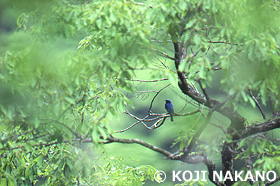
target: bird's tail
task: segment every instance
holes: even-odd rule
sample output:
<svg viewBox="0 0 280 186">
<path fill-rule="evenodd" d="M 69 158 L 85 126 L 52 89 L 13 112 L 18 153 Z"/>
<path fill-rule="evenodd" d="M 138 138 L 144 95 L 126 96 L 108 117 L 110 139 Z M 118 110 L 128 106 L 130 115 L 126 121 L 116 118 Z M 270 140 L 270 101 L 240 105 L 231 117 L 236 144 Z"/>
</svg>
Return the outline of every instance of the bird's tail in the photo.
<svg viewBox="0 0 280 186">
<path fill-rule="evenodd" d="M 173 121 L 173 117 L 172 113 L 170 113 L 171 121 Z"/>
</svg>

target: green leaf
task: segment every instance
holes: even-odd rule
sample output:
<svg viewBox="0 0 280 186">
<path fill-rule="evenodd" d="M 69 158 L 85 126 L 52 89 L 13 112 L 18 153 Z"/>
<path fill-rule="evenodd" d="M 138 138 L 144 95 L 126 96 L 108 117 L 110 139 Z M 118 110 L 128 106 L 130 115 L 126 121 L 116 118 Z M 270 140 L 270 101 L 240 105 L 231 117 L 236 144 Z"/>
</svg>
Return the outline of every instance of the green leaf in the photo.
<svg viewBox="0 0 280 186">
<path fill-rule="evenodd" d="M 194 41 L 196 45 L 200 45 L 201 43 L 201 39 L 199 35 L 197 34 L 195 34 L 193 40 Z"/>
<path fill-rule="evenodd" d="M 32 161 L 36 162 L 39 167 L 42 167 L 44 158 L 44 156 L 42 154 L 40 155 Z"/>
<path fill-rule="evenodd" d="M 102 29 L 102 19 L 97 19 L 95 22 L 98 29 Z"/>
<path fill-rule="evenodd" d="M 75 104 L 75 100 L 73 98 L 69 97 L 65 97 L 65 100 L 69 103 L 74 105 Z"/>
<path fill-rule="evenodd" d="M 100 139 L 99 136 L 98 130 L 96 126 L 94 126 L 92 132 L 91 136 L 92 135 L 93 142 L 96 144 L 98 143 Z"/>
<path fill-rule="evenodd" d="M 180 63 L 178 70 L 179 72 L 183 72 L 185 70 L 187 62 L 187 60 L 184 60 L 184 61 Z"/>
<path fill-rule="evenodd" d="M 168 73 L 168 78 L 171 83 L 173 86 L 177 86 L 177 78 L 173 76 L 175 75 L 172 73 Z"/>
<path fill-rule="evenodd" d="M 264 104 L 266 104 L 267 99 L 267 95 L 266 84 L 267 83 L 263 82 L 260 87 L 260 92 L 263 105 Z"/>
<path fill-rule="evenodd" d="M 187 29 L 193 27 L 194 25 L 197 21 L 198 20 L 194 19 L 190 21 L 189 20 L 185 27 Z M 185 2 L 184 4 L 186 4 Z"/>
</svg>

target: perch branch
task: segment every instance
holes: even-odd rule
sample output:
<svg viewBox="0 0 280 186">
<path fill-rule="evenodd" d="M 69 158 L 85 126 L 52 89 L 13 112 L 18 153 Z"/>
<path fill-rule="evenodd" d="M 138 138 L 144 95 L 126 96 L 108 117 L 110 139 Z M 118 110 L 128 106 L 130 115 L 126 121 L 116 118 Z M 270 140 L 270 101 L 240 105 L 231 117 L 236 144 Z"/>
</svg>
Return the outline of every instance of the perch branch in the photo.
<svg viewBox="0 0 280 186">
<path fill-rule="evenodd" d="M 151 103 L 150 104 L 150 108 L 149 106 L 148 113 L 152 112 L 151 111 L 152 105 L 155 99 L 161 91 L 165 89 L 166 88 L 172 84 L 169 84 L 163 87 L 163 88 L 158 91 L 152 99 Z"/>
<path fill-rule="evenodd" d="M 135 143 L 143 146 L 148 148 L 152 150 L 160 153 L 166 156 L 168 156 L 172 154 L 172 153 L 163 149 L 150 144 L 138 139 L 124 139 L 112 137 L 107 137 L 105 142 L 102 143 L 106 144 L 114 142 L 122 143 L 131 144 Z"/>
</svg>

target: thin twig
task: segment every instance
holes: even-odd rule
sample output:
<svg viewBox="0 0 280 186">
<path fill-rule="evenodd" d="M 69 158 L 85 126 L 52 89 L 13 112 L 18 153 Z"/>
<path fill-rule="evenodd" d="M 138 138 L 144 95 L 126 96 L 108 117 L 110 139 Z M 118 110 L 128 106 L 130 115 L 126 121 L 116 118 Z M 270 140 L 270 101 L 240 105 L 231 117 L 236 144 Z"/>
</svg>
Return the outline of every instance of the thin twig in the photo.
<svg viewBox="0 0 280 186">
<path fill-rule="evenodd" d="M 222 130 L 224 134 L 228 133 L 226 131 L 226 129 L 223 129 L 225 128 L 221 125 L 211 122 L 209 124 L 218 128 Z"/>
<path fill-rule="evenodd" d="M 43 124 L 50 123 L 54 122 L 52 123 L 57 123 L 64 126 L 66 128 L 73 134 L 77 137 L 80 138 L 81 137 L 81 133 L 80 135 L 79 133 L 75 131 L 70 127 L 66 124 L 62 122 L 56 120 L 50 119 L 41 119 L 44 120 L 48 121 L 46 122 L 40 122 Z"/>
<path fill-rule="evenodd" d="M 139 94 L 150 93 L 158 92 L 155 90 L 148 90 L 146 91 L 137 91 Z"/>
<path fill-rule="evenodd" d="M 184 152 L 181 158 L 183 158 L 183 159 L 187 157 L 192 150 L 193 145 L 194 146 L 198 139 L 201 134 L 207 126 L 208 125 L 213 113 L 213 110 L 209 110 L 207 117 L 205 121 L 200 127 L 199 129 L 193 137 L 191 141 L 188 146 L 185 146 L 184 148 Z"/>
<path fill-rule="evenodd" d="M 267 119 L 266 118 L 265 114 L 257 100 L 253 95 L 251 89 L 247 89 L 249 90 L 249 93 L 251 97 L 254 101 L 261 113 L 263 117 L 263 119 Z"/>
<path fill-rule="evenodd" d="M 164 43 L 164 41 L 155 40 L 151 40 L 151 42 L 153 42 Z M 172 43 L 172 40 L 167 40 L 166 42 Z"/>
<path fill-rule="evenodd" d="M 243 46 L 243 44 L 239 44 L 233 43 L 222 41 L 208 41 L 209 43 L 218 44 L 226 44 L 239 46 Z"/>
<path fill-rule="evenodd" d="M 152 150 L 160 153 L 166 156 L 170 156 L 172 153 L 168 151 L 166 151 L 166 150 L 155 146 L 145 142 L 138 139 L 123 139 L 112 137 L 107 137 L 105 142 L 102 143 L 106 144 L 114 142 L 130 144 L 135 143 L 143 146 L 148 148 Z"/>
<path fill-rule="evenodd" d="M 124 129 L 118 131 L 114 131 L 114 133 L 121 133 L 126 131 L 130 129 L 139 123 L 141 122 L 139 121 L 136 122 L 128 127 Z"/>
<path fill-rule="evenodd" d="M 134 5 L 147 6 L 150 8 L 152 8 L 152 5 L 145 5 L 144 3 L 134 2 Z"/>
<path fill-rule="evenodd" d="M 151 102 L 150 106 L 148 110 L 148 114 L 149 113 L 151 112 L 152 105 L 155 99 L 160 92 L 172 84 L 169 84 L 165 86 L 156 93 Z"/>
<path fill-rule="evenodd" d="M 153 49 L 153 50 L 163 57 L 173 60 L 174 60 L 174 58 L 163 52 L 155 49 Z"/>
<path fill-rule="evenodd" d="M 132 81 L 145 82 L 154 82 L 165 81 L 169 79 L 167 78 L 162 78 L 164 79 L 152 80 L 148 80 L 134 79 L 127 79 L 125 80 Z"/>
<path fill-rule="evenodd" d="M 198 82 L 201 89 L 203 93 L 206 98 L 206 100 L 209 100 L 210 99 L 207 93 L 205 88 L 203 88 L 202 84 L 200 79 L 196 82 Z"/>
</svg>

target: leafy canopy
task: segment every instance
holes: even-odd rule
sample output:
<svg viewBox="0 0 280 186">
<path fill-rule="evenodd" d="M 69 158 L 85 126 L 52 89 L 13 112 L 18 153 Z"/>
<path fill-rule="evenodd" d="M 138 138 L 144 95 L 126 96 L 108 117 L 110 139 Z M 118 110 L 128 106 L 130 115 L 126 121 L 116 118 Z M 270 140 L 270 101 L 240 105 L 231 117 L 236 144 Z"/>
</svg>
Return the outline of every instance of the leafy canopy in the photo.
<svg viewBox="0 0 280 186">
<path fill-rule="evenodd" d="M 168 78 L 173 85 L 177 85 L 177 76 L 171 65 L 166 69 L 153 63 L 153 54 L 172 55 L 173 46 L 171 41 L 183 43 L 187 46 L 187 56 L 179 67 L 179 71 L 184 71 L 190 81 L 201 79 L 203 86 L 217 87 L 234 97 L 233 105 L 237 108 L 240 101 L 250 102 L 255 107 L 255 103 L 247 93 L 247 89 L 256 90 L 264 105 L 270 96 L 277 104 L 279 100 L 280 59 L 279 50 L 279 26 L 280 20 L 279 1 L 245 0 L 220 1 L 216 0 L 131 1 L 127 0 L 111 1 L 64 0 L 62 1 L 35 2 L 27 6 L 28 1 L 15 1 L 13 10 L 20 13 L 17 20 L 18 32 L 10 36 L 6 51 L 1 51 L 0 66 L 1 73 L 0 78 L 1 179 L 15 185 L 20 183 L 37 182 L 39 177 L 46 179 L 45 184 L 60 184 L 71 185 L 79 181 L 95 183 L 94 179 L 101 172 L 107 175 L 106 179 L 99 180 L 100 183 L 109 183 L 117 185 L 144 183 L 148 179 L 153 179 L 154 168 L 147 166 L 137 168 L 117 166 L 119 159 L 100 171 L 91 164 L 92 160 L 85 151 L 89 146 L 82 145 L 84 137 L 89 137 L 95 145 L 112 133 L 108 121 L 122 112 L 130 101 L 123 93 L 136 91 L 134 83 L 126 80 L 137 77 L 135 68 L 154 68 L 147 78 Z M 268 142 L 256 142 L 279 154 L 273 145 Z M 255 153 L 264 153 L 253 143 L 248 149 Z M 256 166 L 263 165 L 270 170 L 270 165 L 262 159 L 256 162 Z M 214 71 L 223 69 L 218 82 L 212 79 L 216 78 Z M 6 1 L 2 4 L 10 9 L 10 2 Z M 127 182 L 120 178 L 128 178 Z M 119 181 L 113 183 L 114 178 Z M 244 157 L 248 156 L 246 151 Z"/>
</svg>

